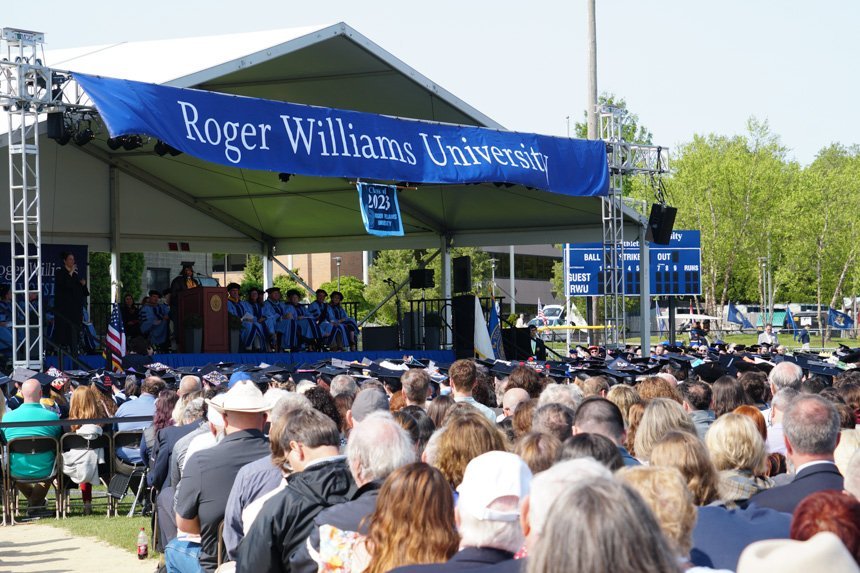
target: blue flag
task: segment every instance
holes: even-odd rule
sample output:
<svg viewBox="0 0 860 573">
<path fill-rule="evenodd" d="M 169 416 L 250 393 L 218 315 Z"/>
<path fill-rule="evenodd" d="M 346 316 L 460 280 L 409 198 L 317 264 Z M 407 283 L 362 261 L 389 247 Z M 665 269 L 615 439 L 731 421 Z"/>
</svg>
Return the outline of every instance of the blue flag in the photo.
<svg viewBox="0 0 860 573">
<path fill-rule="evenodd" d="M 740 312 L 734 304 L 730 302 L 728 306 L 727 321 L 733 323 L 741 325 L 741 329 L 751 329 L 754 327 L 745 316 L 744 314 Z"/>
<path fill-rule="evenodd" d="M 504 360 L 505 358 L 502 340 L 501 325 L 499 315 L 497 302 L 493 299 L 491 303 L 489 322 L 489 329 L 491 342 L 496 359 Z"/>
<path fill-rule="evenodd" d="M 797 330 L 797 326 L 790 309 L 787 304 L 786 309 L 786 314 L 785 319 L 786 325 L 794 334 Z"/>
<path fill-rule="evenodd" d="M 840 329 L 851 329 L 854 325 L 853 319 L 847 314 L 836 310 L 830 307 L 828 315 L 828 324 L 831 328 Z"/>
</svg>

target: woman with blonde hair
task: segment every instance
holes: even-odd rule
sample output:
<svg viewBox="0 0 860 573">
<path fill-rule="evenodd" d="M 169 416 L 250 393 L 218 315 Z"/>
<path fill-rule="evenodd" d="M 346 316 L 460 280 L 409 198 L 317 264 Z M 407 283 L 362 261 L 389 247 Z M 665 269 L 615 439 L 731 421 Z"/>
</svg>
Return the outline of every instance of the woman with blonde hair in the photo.
<svg viewBox="0 0 860 573">
<path fill-rule="evenodd" d="M 629 427 L 628 412 L 633 405 L 643 402 L 641 398 L 635 389 L 624 384 L 617 384 L 609 390 L 606 396 L 608 400 L 614 403 L 621 411 L 624 422 L 625 428 Z"/>
<path fill-rule="evenodd" d="M 682 474 L 697 506 L 705 506 L 719 499 L 719 477 L 716 469 L 705 446 L 697 437 L 686 432 L 678 431 L 671 431 L 651 449 L 650 466 L 675 468 Z"/>
<path fill-rule="evenodd" d="M 655 516 L 661 530 L 667 539 L 676 557 L 685 565 L 689 563 L 689 557 L 692 546 L 692 534 L 697 518 L 697 512 L 690 492 L 681 473 L 676 468 L 635 466 L 622 468 L 617 474 L 618 478 L 631 486 L 640 494 Z"/>
<path fill-rule="evenodd" d="M 495 450 L 506 451 L 505 437 L 485 416 L 475 409 L 474 412 L 461 412 L 448 418 L 435 450 L 434 465 L 445 476 L 452 488 L 456 489 L 462 480 L 466 467 L 472 459 L 486 452 Z"/>
<path fill-rule="evenodd" d="M 368 573 L 384 573 L 394 568 L 407 565 L 438 563 L 446 561 L 458 551 L 460 538 L 456 531 L 453 496 L 446 478 L 436 469 L 423 463 L 412 463 L 395 470 L 384 482 L 379 494 L 375 511 L 370 516 L 366 546 L 371 559 L 364 571 Z M 352 572 L 359 571 L 358 567 L 352 567 Z"/>
<path fill-rule="evenodd" d="M 720 496 L 728 508 L 744 507 L 748 499 L 757 493 L 773 486 L 773 480 L 764 476 L 767 469 L 767 455 L 765 443 L 751 418 L 740 414 L 728 413 L 717 419 L 706 434 L 706 445 L 716 468 L 719 472 L 719 484 Z"/>
<path fill-rule="evenodd" d="M 642 402 L 638 402 L 631 405 L 628 411 L 628 420 L 626 443 L 625 445 L 630 455 L 636 457 L 635 446 L 635 438 L 645 410 L 645 404 Z"/>
<path fill-rule="evenodd" d="M 635 437 L 635 450 L 637 459 L 644 461 L 649 461 L 653 447 L 671 431 L 686 431 L 696 437 L 695 425 L 679 403 L 670 398 L 653 398 L 647 405 Z"/>
</svg>

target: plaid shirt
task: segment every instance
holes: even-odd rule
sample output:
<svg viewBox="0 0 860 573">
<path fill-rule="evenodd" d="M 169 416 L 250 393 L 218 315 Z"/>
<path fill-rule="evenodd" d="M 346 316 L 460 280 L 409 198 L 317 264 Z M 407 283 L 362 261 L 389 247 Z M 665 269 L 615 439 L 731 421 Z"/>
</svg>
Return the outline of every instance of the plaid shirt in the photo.
<svg viewBox="0 0 860 573">
<path fill-rule="evenodd" d="M 723 470 L 719 472 L 719 490 L 721 498 L 725 502 L 727 507 L 731 505 L 736 505 L 736 502 L 747 500 L 757 493 L 764 490 L 772 487 L 774 483 L 770 478 L 757 476 L 753 475 L 749 470 Z"/>
</svg>

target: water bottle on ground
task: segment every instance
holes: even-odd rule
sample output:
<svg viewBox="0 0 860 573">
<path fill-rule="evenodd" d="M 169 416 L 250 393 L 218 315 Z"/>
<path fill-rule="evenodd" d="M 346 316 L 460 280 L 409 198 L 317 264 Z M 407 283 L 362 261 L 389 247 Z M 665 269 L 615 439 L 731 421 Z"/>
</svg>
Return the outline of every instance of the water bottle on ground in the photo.
<svg viewBox="0 0 860 573">
<path fill-rule="evenodd" d="M 145 528 L 142 527 L 138 535 L 137 540 L 137 553 L 138 559 L 143 560 L 148 557 L 148 537 L 145 531 Z"/>
</svg>

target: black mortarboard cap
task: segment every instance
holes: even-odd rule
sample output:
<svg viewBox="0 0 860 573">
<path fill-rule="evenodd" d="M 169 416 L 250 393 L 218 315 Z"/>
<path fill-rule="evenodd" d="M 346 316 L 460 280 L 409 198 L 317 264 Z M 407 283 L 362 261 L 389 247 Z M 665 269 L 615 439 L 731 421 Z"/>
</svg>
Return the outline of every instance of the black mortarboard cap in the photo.
<svg viewBox="0 0 860 573">
<path fill-rule="evenodd" d="M 42 387 L 49 386 L 55 379 L 55 377 L 48 374 L 44 372 L 37 372 L 32 378 L 38 381 Z"/>
<path fill-rule="evenodd" d="M 326 365 L 318 370 L 320 377 L 329 382 L 336 376 L 348 373 L 348 369 L 344 368 L 338 368 L 330 365 Z"/>
<path fill-rule="evenodd" d="M 707 382 L 712 383 L 722 376 L 726 374 L 726 370 L 718 363 L 714 362 L 705 362 L 697 366 L 693 367 L 693 372 L 703 380 Z"/>
</svg>

